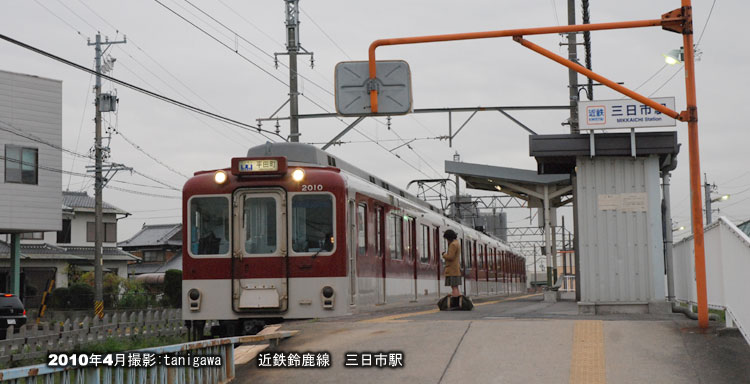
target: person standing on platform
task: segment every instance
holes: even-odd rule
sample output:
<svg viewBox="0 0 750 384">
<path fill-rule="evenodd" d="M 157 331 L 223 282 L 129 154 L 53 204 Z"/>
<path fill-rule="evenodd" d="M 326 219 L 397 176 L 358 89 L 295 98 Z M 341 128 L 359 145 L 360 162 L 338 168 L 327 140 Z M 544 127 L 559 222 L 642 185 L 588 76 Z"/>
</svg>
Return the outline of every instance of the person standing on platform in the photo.
<svg viewBox="0 0 750 384">
<path fill-rule="evenodd" d="M 445 277 L 445 286 L 450 286 L 452 289 L 452 297 L 458 297 L 461 295 L 458 287 L 461 283 L 461 272 L 459 262 L 460 262 L 461 250 L 460 244 L 457 238 L 457 234 L 452 230 L 447 230 L 443 236 L 448 242 L 448 251 L 441 256 L 445 261 L 445 269 L 444 273 Z"/>
</svg>

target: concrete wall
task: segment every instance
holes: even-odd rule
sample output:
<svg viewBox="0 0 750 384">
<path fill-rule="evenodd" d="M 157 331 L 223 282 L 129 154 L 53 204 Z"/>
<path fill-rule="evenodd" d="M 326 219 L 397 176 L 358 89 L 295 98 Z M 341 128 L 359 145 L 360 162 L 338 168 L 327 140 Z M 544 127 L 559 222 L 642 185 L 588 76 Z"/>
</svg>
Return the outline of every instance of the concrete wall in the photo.
<svg viewBox="0 0 750 384">
<path fill-rule="evenodd" d="M 665 300 L 659 174 L 658 156 L 633 158 L 629 157 L 578 157 L 577 162 L 577 180 L 581 285 L 581 301 L 587 303 L 638 304 Z"/>
<path fill-rule="evenodd" d="M 35 137 L 59 147 L 61 143 L 62 131 L 62 82 L 33 76 L 0 71 L 0 156 L 4 156 L 0 163 L 0 228 L 0 232 L 26 232 L 48 230 L 56 231 L 61 229 L 62 183 L 62 173 L 38 168 L 38 185 L 5 182 L 5 145 L 14 145 L 38 149 L 38 166 L 50 169 L 62 169 L 62 159 L 61 150 L 12 133 L 7 131 L 19 131 L 28 136 Z"/>
</svg>

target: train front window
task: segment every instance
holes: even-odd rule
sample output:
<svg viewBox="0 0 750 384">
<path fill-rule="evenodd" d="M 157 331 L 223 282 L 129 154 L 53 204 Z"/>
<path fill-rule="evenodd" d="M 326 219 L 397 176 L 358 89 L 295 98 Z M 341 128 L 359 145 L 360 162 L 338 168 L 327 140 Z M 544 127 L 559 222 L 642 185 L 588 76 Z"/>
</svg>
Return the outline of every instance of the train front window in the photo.
<svg viewBox="0 0 750 384">
<path fill-rule="evenodd" d="M 247 197 L 244 202 L 245 252 L 249 254 L 270 254 L 275 253 L 277 246 L 277 202 L 275 198 L 271 197 Z"/>
<path fill-rule="evenodd" d="M 197 197 L 190 200 L 190 250 L 193 255 L 222 255 L 227 253 L 229 249 L 229 200 L 225 197 Z"/>
<path fill-rule="evenodd" d="M 325 194 L 305 194 L 292 196 L 292 243 L 293 251 L 298 253 L 311 252 L 328 252 L 333 250 L 335 241 L 334 237 L 333 212 L 333 199 L 331 195 Z"/>
</svg>

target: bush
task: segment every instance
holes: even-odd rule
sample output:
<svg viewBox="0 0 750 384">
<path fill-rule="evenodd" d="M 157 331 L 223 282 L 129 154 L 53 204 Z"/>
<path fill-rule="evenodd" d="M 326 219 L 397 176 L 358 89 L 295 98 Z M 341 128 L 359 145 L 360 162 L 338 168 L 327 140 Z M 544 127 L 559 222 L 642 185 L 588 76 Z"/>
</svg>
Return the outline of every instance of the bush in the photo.
<svg viewBox="0 0 750 384">
<path fill-rule="evenodd" d="M 94 305 L 94 291 L 93 287 L 87 284 L 83 283 L 76 283 L 69 286 L 70 300 L 70 309 L 92 309 Z"/>
<path fill-rule="evenodd" d="M 60 287 L 53 290 L 51 296 L 49 299 L 48 306 L 53 309 L 65 309 L 70 308 L 71 304 L 71 294 L 69 288 L 65 287 Z"/>
<path fill-rule="evenodd" d="M 124 292 L 117 303 L 117 308 L 124 309 L 144 309 L 157 304 L 156 294 L 148 292 L 144 284 L 133 280 L 127 280 L 122 283 Z"/>
<path fill-rule="evenodd" d="M 180 308 L 182 300 L 182 271 L 174 269 L 166 270 L 164 281 L 164 304 L 171 307 Z"/>
<path fill-rule="evenodd" d="M 102 278 L 104 307 L 107 309 L 111 309 L 115 307 L 121 290 L 125 284 L 126 280 L 113 273 L 105 273 Z M 93 288 L 95 284 L 95 276 L 94 272 L 87 272 L 80 276 L 79 282 L 84 283 Z"/>
</svg>

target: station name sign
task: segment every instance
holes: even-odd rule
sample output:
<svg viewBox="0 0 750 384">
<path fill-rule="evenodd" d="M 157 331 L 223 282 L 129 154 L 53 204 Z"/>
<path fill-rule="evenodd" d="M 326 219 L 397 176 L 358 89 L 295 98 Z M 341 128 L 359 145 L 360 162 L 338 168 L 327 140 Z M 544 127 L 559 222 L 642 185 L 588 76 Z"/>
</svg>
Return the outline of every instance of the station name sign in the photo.
<svg viewBox="0 0 750 384">
<path fill-rule="evenodd" d="M 676 120 L 646 105 L 632 99 L 621 99 L 617 100 L 583 101 L 578 103 L 579 125 L 580 130 L 611 129 L 655 127 L 676 126 Z M 675 97 L 666 97 L 664 98 L 654 98 L 653 100 L 673 110 L 675 109 Z"/>
<path fill-rule="evenodd" d="M 267 157 L 265 158 L 233 158 L 231 169 L 232 174 L 239 176 L 245 175 L 282 174 L 286 173 L 287 169 L 287 162 L 285 157 Z"/>
</svg>

